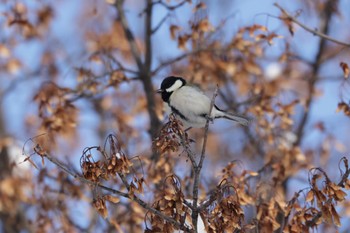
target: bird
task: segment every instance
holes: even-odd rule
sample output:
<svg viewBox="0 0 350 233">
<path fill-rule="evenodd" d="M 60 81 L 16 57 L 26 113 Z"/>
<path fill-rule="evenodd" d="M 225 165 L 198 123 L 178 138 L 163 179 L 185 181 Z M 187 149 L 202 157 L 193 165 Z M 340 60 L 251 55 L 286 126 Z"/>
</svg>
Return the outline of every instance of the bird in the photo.
<svg viewBox="0 0 350 233">
<path fill-rule="evenodd" d="M 159 89 L 157 91 L 161 96 L 163 102 L 167 104 L 169 110 L 177 116 L 178 116 L 184 127 L 188 129 L 193 128 L 204 128 L 206 124 L 208 118 L 212 121 L 218 118 L 224 118 L 238 123 L 245 126 L 249 124 L 250 120 L 246 117 L 224 111 L 214 104 L 211 113 L 209 118 L 209 113 L 211 104 L 211 99 L 202 92 L 198 87 L 188 84 L 184 78 L 175 76 L 167 76 L 162 82 Z"/>
</svg>

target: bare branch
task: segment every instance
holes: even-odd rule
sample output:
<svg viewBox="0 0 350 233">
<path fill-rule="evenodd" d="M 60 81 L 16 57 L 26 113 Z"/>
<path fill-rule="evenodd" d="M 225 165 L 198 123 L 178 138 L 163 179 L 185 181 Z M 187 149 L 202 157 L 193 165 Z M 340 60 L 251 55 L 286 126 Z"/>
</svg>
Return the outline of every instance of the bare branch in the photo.
<svg viewBox="0 0 350 233">
<path fill-rule="evenodd" d="M 152 34 L 156 33 L 166 20 L 167 19 L 168 19 L 170 14 L 166 14 L 168 15 L 165 15 L 162 19 L 157 25 L 156 27 L 155 25 L 155 29 L 154 27 L 151 32 Z"/>
<path fill-rule="evenodd" d="M 222 52 L 226 52 L 226 49 L 219 49 L 204 47 L 200 47 L 202 48 L 198 48 L 191 51 L 186 52 L 180 55 L 170 59 L 161 63 L 152 71 L 151 70 L 151 75 L 155 75 L 156 74 L 162 69 L 167 66 L 180 61 L 190 56 L 195 55 L 202 52 L 215 52 L 219 53 Z"/>
<path fill-rule="evenodd" d="M 178 62 L 192 55 L 196 55 L 196 54 L 201 52 L 208 51 L 208 49 L 206 48 L 204 49 L 199 49 L 187 52 L 180 55 L 176 57 L 170 59 L 166 61 L 159 64 L 151 73 L 153 75 L 154 75 L 160 71 L 162 69 L 167 66 L 172 64 L 176 62 Z"/>
<path fill-rule="evenodd" d="M 106 53 L 106 56 L 114 62 L 119 68 L 118 70 L 124 71 L 130 73 L 137 75 L 140 73 L 137 71 L 126 68 L 122 65 L 122 63 L 111 54 L 110 53 Z M 112 70 L 111 72 L 113 72 Z"/>
<path fill-rule="evenodd" d="M 288 18 L 284 18 L 280 17 L 280 19 L 287 20 L 289 20 L 295 23 L 301 27 L 305 30 L 324 39 L 328 40 L 343 46 L 350 47 L 350 43 L 348 43 L 341 41 L 329 36 L 323 31 L 322 30 L 320 31 L 316 29 L 313 29 L 309 27 L 302 23 L 294 17 L 291 15 L 283 8 L 277 3 L 274 3 L 274 7 L 275 6 L 280 9 L 283 14 Z"/>
</svg>

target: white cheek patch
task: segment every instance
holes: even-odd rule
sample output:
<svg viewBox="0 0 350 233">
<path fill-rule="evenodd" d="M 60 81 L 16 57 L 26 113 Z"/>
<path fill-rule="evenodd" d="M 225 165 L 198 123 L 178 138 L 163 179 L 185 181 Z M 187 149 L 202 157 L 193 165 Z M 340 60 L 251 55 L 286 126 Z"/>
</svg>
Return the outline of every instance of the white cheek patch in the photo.
<svg viewBox="0 0 350 233">
<path fill-rule="evenodd" d="M 178 89 L 182 86 L 183 86 L 183 82 L 181 80 L 177 80 L 172 86 L 166 89 L 167 92 L 172 92 Z"/>
</svg>

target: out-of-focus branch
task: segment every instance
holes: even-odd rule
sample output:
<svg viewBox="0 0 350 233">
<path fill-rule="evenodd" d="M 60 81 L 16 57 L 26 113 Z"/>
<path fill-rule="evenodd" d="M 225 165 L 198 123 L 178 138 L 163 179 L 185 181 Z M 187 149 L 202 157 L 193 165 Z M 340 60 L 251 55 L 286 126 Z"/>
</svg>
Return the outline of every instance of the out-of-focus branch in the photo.
<svg viewBox="0 0 350 233">
<path fill-rule="evenodd" d="M 184 53 L 180 55 L 163 62 L 158 65 L 151 73 L 153 75 L 157 74 L 160 70 L 167 66 L 180 61 L 190 56 L 195 55 L 201 52 L 211 51 L 215 51 L 213 49 L 203 48 L 202 49 L 198 49 L 187 52 Z"/>
<path fill-rule="evenodd" d="M 277 3 L 274 3 L 274 7 L 275 6 L 281 10 L 281 12 L 288 18 L 284 18 L 280 17 L 280 19 L 289 20 L 295 23 L 301 27 L 305 30 L 324 39 L 328 40 L 343 46 L 350 47 L 350 43 L 347 43 L 336 39 L 332 37 L 327 35 L 327 33 L 322 30 L 313 29 L 300 22 L 297 18 L 291 15 L 283 8 Z M 332 9 L 328 9 L 325 11 L 332 11 Z"/>
<path fill-rule="evenodd" d="M 314 98 L 316 84 L 318 80 L 319 75 L 318 75 L 320 68 L 322 64 L 322 56 L 324 53 L 326 48 L 326 44 L 327 38 L 323 37 L 319 37 L 321 38 L 318 46 L 318 51 L 314 62 L 312 66 L 312 72 L 308 81 L 308 91 L 305 104 L 305 111 L 302 117 L 298 127 L 296 131 L 297 139 L 294 145 L 299 145 L 303 139 L 306 122 L 308 121 L 309 117 L 310 108 Z M 334 5 L 336 1 L 334 0 L 328 0 L 325 6 L 325 10 L 322 12 L 320 26 L 320 33 L 327 35 L 329 31 L 331 18 L 333 14 Z M 278 4 L 275 6 L 279 6 Z M 284 8 L 279 7 L 282 9 Z"/>
<path fill-rule="evenodd" d="M 124 193 L 118 190 L 110 188 L 99 183 L 96 183 L 86 179 L 83 177 L 77 174 L 72 171 L 61 162 L 47 153 L 42 151 L 42 150 L 38 144 L 34 149 L 35 153 L 39 155 L 44 158 L 46 158 L 67 174 L 73 177 L 81 182 L 89 185 L 96 186 L 104 190 L 108 191 L 112 193 L 129 199 L 136 202 L 137 203 L 142 207 L 147 210 L 151 212 L 168 222 L 172 224 L 176 227 L 189 233 L 189 229 L 188 229 L 184 226 L 172 218 L 168 216 L 167 216 L 158 210 L 150 206 L 145 202 L 136 196 L 135 195 L 131 195 L 127 193 Z M 124 185 L 126 182 L 124 179 L 123 181 Z"/>
<path fill-rule="evenodd" d="M 126 37 L 128 41 L 130 46 L 131 52 L 134 58 L 139 70 L 142 70 L 143 68 L 142 60 L 141 59 L 141 55 L 136 43 L 135 37 L 134 37 L 133 33 L 132 33 L 125 15 L 123 7 L 123 0 L 117 0 L 115 3 L 116 8 L 118 13 L 119 18 L 121 23 Z"/>
<path fill-rule="evenodd" d="M 152 36 L 153 32 L 152 27 L 152 21 L 153 5 L 152 0 L 147 0 L 146 14 L 145 25 L 145 50 L 146 48 L 145 55 L 145 63 L 144 65 L 146 69 L 145 71 L 149 72 L 150 70 L 151 65 L 152 61 Z"/>
<path fill-rule="evenodd" d="M 119 70 L 130 73 L 136 75 L 140 74 L 139 73 L 138 71 L 130 69 L 124 67 L 122 63 L 111 54 L 110 53 L 106 53 L 106 56 L 112 61 L 119 67 L 118 70 Z M 112 71 L 111 71 L 109 72 L 114 72 Z"/>
<path fill-rule="evenodd" d="M 146 12 L 145 21 L 145 51 L 144 64 L 142 61 L 141 54 L 137 46 L 135 38 L 131 31 L 123 9 L 123 0 L 117 0 L 115 4 L 118 14 L 121 23 L 125 34 L 130 46 L 131 51 L 137 65 L 139 72 L 138 72 L 143 85 L 143 87 L 147 101 L 147 108 L 150 118 L 150 129 L 149 131 L 152 138 L 155 137 L 161 125 L 161 123 L 157 116 L 155 109 L 155 94 L 151 79 L 151 71 L 150 73 L 152 62 L 152 11 L 154 4 L 151 0 L 147 0 Z M 157 160 L 159 156 L 155 151 L 152 159 Z"/>
<path fill-rule="evenodd" d="M 315 96 L 316 85 L 319 80 L 319 73 L 322 63 L 322 57 L 326 49 L 326 44 L 328 37 L 320 36 L 320 41 L 318 47 L 317 54 L 313 63 L 311 64 L 312 68 L 311 73 L 308 80 L 307 79 L 308 85 L 307 96 L 305 102 L 305 110 L 302 116 L 296 131 L 297 140 L 292 144 L 295 146 L 299 146 L 302 141 L 304 137 L 305 129 L 306 124 L 310 116 L 310 108 Z M 329 33 L 331 18 L 334 12 L 334 7 L 336 3 L 336 0 L 328 0 L 325 5 L 324 10 L 320 12 L 320 28 L 319 35 L 326 35 Z M 275 4 L 283 13 L 283 14 L 287 16 L 287 20 L 290 20 L 300 25 L 301 23 L 293 17 L 288 14 L 282 7 L 277 4 Z M 280 221 L 281 226 L 277 232 L 283 231 L 285 223 L 285 217 L 283 217 L 283 213 L 279 213 L 278 217 Z M 287 193 L 287 185 L 290 177 L 286 177 L 282 185 L 283 185 L 284 193 Z"/>
<path fill-rule="evenodd" d="M 175 5 L 171 6 L 166 4 L 166 3 L 163 2 L 163 0 L 159 0 L 153 3 L 154 4 L 159 4 L 166 8 L 167 9 L 171 11 L 172 11 L 180 7 L 186 3 L 187 1 L 188 3 L 188 0 L 184 0 Z"/>
<path fill-rule="evenodd" d="M 146 14 L 145 25 L 145 53 L 145 61 L 143 70 L 141 70 L 141 75 L 140 75 L 142 82 L 147 101 L 147 107 L 150 118 L 150 134 L 152 139 L 156 137 L 159 129 L 161 127 L 161 123 L 156 113 L 155 94 L 151 79 L 152 75 L 151 76 L 152 59 L 153 55 L 152 48 L 152 20 L 153 4 L 152 0 L 147 0 Z M 153 151 L 152 159 L 157 161 L 160 155 L 155 151 Z"/>
<path fill-rule="evenodd" d="M 152 30 L 152 34 L 156 33 L 166 20 L 167 19 L 168 19 L 170 14 L 169 13 L 163 17 L 161 21 L 156 25 L 158 26 L 155 26 Z"/>
</svg>

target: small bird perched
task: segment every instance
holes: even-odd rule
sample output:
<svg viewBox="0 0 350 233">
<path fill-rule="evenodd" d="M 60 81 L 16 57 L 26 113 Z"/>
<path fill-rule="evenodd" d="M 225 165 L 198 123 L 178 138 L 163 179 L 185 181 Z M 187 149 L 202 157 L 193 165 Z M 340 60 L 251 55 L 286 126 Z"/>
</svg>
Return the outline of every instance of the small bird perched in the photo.
<svg viewBox="0 0 350 233">
<path fill-rule="evenodd" d="M 183 124 L 185 128 L 201 128 L 205 127 L 208 115 L 210 110 L 211 102 L 210 98 L 203 93 L 200 89 L 194 86 L 187 85 L 186 81 L 182 77 L 169 76 L 162 81 L 160 89 L 156 91 L 161 94 L 163 101 L 167 103 L 171 111 L 179 117 Z M 249 121 L 247 118 L 233 114 L 229 113 L 219 109 L 216 105 L 214 105 L 211 114 L 210 119 L 225 118 L 236 122 L 242 125 L 248 125 Z"/>
</svg>

